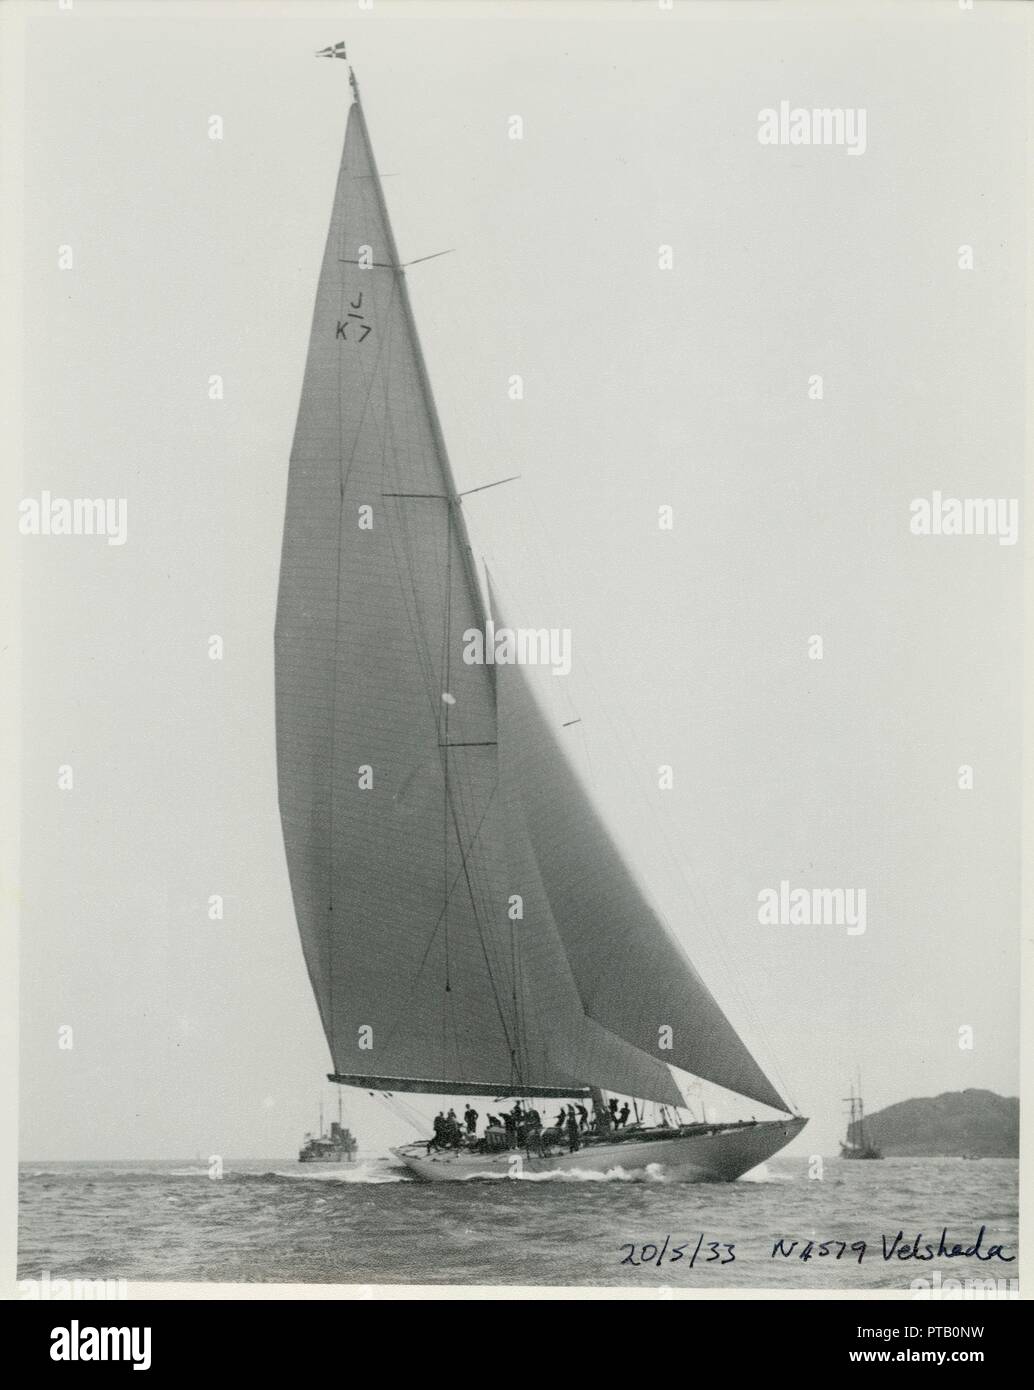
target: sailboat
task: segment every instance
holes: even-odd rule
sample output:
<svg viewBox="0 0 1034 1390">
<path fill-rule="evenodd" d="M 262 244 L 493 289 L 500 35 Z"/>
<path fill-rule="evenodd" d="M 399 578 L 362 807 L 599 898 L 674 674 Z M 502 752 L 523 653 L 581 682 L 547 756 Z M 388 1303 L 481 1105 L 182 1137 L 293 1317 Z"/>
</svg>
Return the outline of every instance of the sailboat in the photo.
<svg viewBox="0 0 1034 1390">
<path fill-rule="evenodd" d="M 884 1158 L 882 1151 L 870 1142 L 867 1134 L 863 1099 L 862 1101 L 860 1078 L 857 1087 L 852 1083 L 850 1096 L 844 1099 L 849 1108 L 849 1119 L 845 1141 L 840 1143 L 840 1152 L 842 1159 L 877 1160 Z"/>
<path fill-rule="evenodd" d="M 471 663 L 462 658 L 464 634 L 503 622 L 489 576 L 482 584 L 446 450 L 354 72 L 350 70 L 351 101 L 316 300 L 289 468 L 275 635 L 276 720 L 279 804 L 295 913 L 307 969 L 333 1061 L 332 1082 L 392 1097 L 406 1092 L 516 1104 L 481 1135 L 443 1117 L 434 1134 L 392 1151 L 417 1177 L 434 1181 L 554 1171 L 657 1171 L 688 1181 L 733 1180 L 783 1148 L 805 1125 L 761 1069 L 641 889 L 568 758 L 563 729 L 543 714 L 522 666 Z M 774 1109 L 779 1119 L 686 1123 L 672 1066 Z M 634 1098 L 636 1121 L 624 1124 L 606 1095 Z M 544 1124 L 536 1105 L 566 1101 L 556 1124 Z M 647 1124 L 639 1100 L 661 1107 L 658 1122 Z M 319 55 L 344 58 L 344 44 Z"/>
</svg>

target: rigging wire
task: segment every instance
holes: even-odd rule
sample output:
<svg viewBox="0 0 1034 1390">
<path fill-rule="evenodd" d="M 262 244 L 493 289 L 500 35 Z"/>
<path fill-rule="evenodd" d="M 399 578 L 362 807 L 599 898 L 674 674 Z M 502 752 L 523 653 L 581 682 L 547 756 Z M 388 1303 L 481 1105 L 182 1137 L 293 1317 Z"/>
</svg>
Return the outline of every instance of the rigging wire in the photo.
<svg viewBox="0 0 1034 1390">
<path fill-rule="evenodd" d="M 419 620 L 421 586 L 417 582 L 413 539 L 409 533 L 404 515 L 399 507 L 405 561 L 401 560 L 395 547 L 392 527 L 392 542 L 400 584 L 406 599 L 406 608 L 414 638 L 427 657 L 423 665 L 429 704 L 433 711 L 438 745 L 447 744 L 449 702 L 441 700 L 441 694 L 448 693 L 448 667 L 452 598 L 452 541 L 462 544 L 462 536 L 456 534 L 453 502 L 449 501 L 447 513 L 446 561 L 447 575 L 441 672 L 443 679 L 435 682 L 434 665 L 428 638 Z M 512 1051 L 505 1013 L 499 997 L 497 983 L 498 967 L 493 967 L 481 917 L 485 907 L 479 911 L 475 886 L 472 881 L 468 856 L 463 847 L 465 838 L 460 829 L 457 801 L 466 803 L 468 790 L 462 771 L 462 759 L 450 777 L 450 753 L 448 747 L 440 747 L 446 793 L 443 799 L 443 834 L 446 871 L 445 902 L 447 986 L 451 983 L 449 974 L 448 909 L 451 895 L 448 889 L 448 861 L 451 836 L 449 832 L 450 818 L 461 860 L 461 868 L 457 874 L 465 876 L 489 982 L 508 1051 Z M 429 451 L 423 457 L 433 459 L 441 479 L 448 487 L 452 487 L 446 461 L 439 449 L 432 430 Z M 458 1039 L 454 1023 L 452 1037 L 448 1033 L 447 1009 L 443 1007 L 443 1056 L 448 1053 L 450 1041 L 458 1058 Z M 470 596 L 476 612 L 478 595 L 473 592 L 470 574 L 466 573 Z M 417 386 L 423 394 L 423 382 L 417 369 Z M 471 818 L 464 804 L 464 818 L 468 824 Z M 386 432 L 390 425 L 391 416 L 386 411 Z M 443 706 L 446 737 L 442 740 Z M 397 273 L 396 282 L 401 284 L 401 272 Z M 408 600 L 411 594 L 413 607 L 411 612 Z M 494 794 L 494 788 L 489 797 L 489 807 Z"/>
<path fill-rule="evenodd" d="M 385 1092 L 369 1093 L 382 1103 L 398 1118 L 412 1127 L 416 1132 L 422 1136 L 427 1133 L 427 1121 L 413 1106 L 403 1101 L 393 1093 Z"/>
</svg>

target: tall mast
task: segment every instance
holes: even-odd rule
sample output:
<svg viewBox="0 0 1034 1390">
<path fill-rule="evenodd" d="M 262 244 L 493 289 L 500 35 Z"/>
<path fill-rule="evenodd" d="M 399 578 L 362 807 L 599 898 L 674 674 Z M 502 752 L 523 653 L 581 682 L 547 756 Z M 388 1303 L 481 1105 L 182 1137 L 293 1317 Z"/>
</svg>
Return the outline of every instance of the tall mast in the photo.
<svg viewBox="0 0 1034 1390">
<path fill-rule="evenodd" d="M 394 268 L 402 309 L 412 341 L 419 382 L 446 490 L 449 526 L 455 525 L 459 546 L 478 620 L 483 630 L 487 628 L 488 609 L 479 579 L 459 494 L 456 485 L 409 294 L 404 267 L 396 243 L 354 67 L 349 63 L 349 80 L 369 156 L 374 188 L 387 241 L 388 258 Z M 524 1086 L 520 1009 L 517 997 L 517 942 L 515 934 L 511 940 L 513 981 L 513 1033 L 511 1053 L 511 1079 L 519 1092 Z M 448 839 L 450 818 L 455 818 L 450 781 L 449 730 L 449 701 L 443 701 L 441 709 L 441 751 L 444 787 L 445 834 Z M 446 572 L 446 639 L 444 645 L 443 693 L 450 692 L 451 648 L 451 578 Z M 450 989 L 447 952 L 446 957 L 446 993 Z M 446 912 L 451 889 L 446 878 Z M 446 555 L 451 557 L 451 546 L 447 535 Z M 494 686 L 495 668 L 489 668 Z"/>
<path fill-rule="evenodd" d="M 479 611 L 479 618 L 483 627 L 487 617 L 487 609 L 474 561 L 460 496 L 457 492 L 452 469 L 411 304 L 403 265 L 398 252 L 383 190 L 382 183 L 362 103 L 354 66 L 349 63 L 349 80 L 357 113 L 362 126 L 373 174 L 373 182 L 387 237 L 389 255 L 397 276 L 401 304 L 413 342 L 419 379 L 446 485 L 449 503 L 461 540 L 461 549 L 468 572 L 472 591 Z"/>
<path fill-rule="evenodd" d="M 852 1132 L 855 1126 L 856 1120 L 856 1103 L 854 1082 L 852 1080 L 851 1085 L 851 1091 L 849 1097 L 844 1098 L 844 1102 L 849 1104 L 849 1121 L 846 1134 L 847 1144 L 850 1145 L 855 1142 L 852 1137 Z"/>
</svg>

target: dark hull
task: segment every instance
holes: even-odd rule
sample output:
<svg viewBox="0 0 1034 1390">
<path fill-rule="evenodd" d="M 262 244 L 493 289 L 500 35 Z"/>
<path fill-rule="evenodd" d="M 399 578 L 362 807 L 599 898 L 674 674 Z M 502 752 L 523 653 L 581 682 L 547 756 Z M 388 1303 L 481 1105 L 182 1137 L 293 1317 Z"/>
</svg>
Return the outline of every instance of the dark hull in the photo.
<svg viewBox="0 0 1034 1390">
<path fill-rule="evenodd" d="M 841 1143 L 841 1158 L 851 1160 L 880 1160 L 884 1157 L 881 1151 L 871 1146 L 859 1147 L 846 1146 Z"/>
</svg>

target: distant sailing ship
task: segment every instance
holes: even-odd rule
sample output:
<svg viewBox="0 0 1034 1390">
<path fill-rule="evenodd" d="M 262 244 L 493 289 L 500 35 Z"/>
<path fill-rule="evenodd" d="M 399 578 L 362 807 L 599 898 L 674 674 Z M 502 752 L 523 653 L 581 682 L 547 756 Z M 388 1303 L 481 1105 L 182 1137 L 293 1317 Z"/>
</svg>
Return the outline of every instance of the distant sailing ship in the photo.
<svg viewBox="0 0 1034 1390">
<path fill-rule="evenodd" d="M 340 1093 L 338 1100 L 338 1119 L 331 1122 L 329 1133 L 324 1130 L 322 1101 L 319 1108 L 319 1126 L 317 1135 L 306 1135 L 298 1157 L 299 1163 L 354 1163 L 358 1145 L 350 1129 L 344 1126 Z"/>
<path fill-rule="evenodd" d="M 645 897 L 569 762 L 561 730 L 542 714 L 521 667 L 467 664 L 461 657 L 463 634 L 501 617 L 489 580 L 483 593 L 452 475 L 354 74 L 349 75 L 353 94 L 319 282 L 289 472 L 275 639 L 279 803 L 294 904 L 304 955 L 339 1084 L 376 1092 L 533 1100 L 480 1138 L 443 1119 L 439 1135 L 392 1151 L 419 1177 L 437 1181 L 553 1170 L 636 1171 L 658 1163 L 667 1176 L 690 1181 L 733 1180 L 783 1148 L 806 1125 L 772 1085 Z M 668 1063 L 783 1113 L 779 1120 L 681 1123 L 683 1100 Z M 534 1123 L 534 1099 L 591 1099 L 594 1119 L 550 1128 Z M 661 1123 L 613 1124 L 603 1090 L 661 1106 Z M 516 894 L 523 905 L 520 920 L 510 920 Z M 320 56 L 345 57 L 343 44 Z"/>
<path fill-rule="evenodd" d="M 867 1136 L 864 1108 L 859 1081 L 857 1092 L 854 1083 L 851 1087 L 851 1095 L 844 1101 L 849 1107 L 849 1120 L 847 1128 L 846 1140 L 840 1144 L 841 1157 L 847 1159 L 878 1160 L 883 1158 L 883 1152 L 871 1143 Z"/>
</svg>

